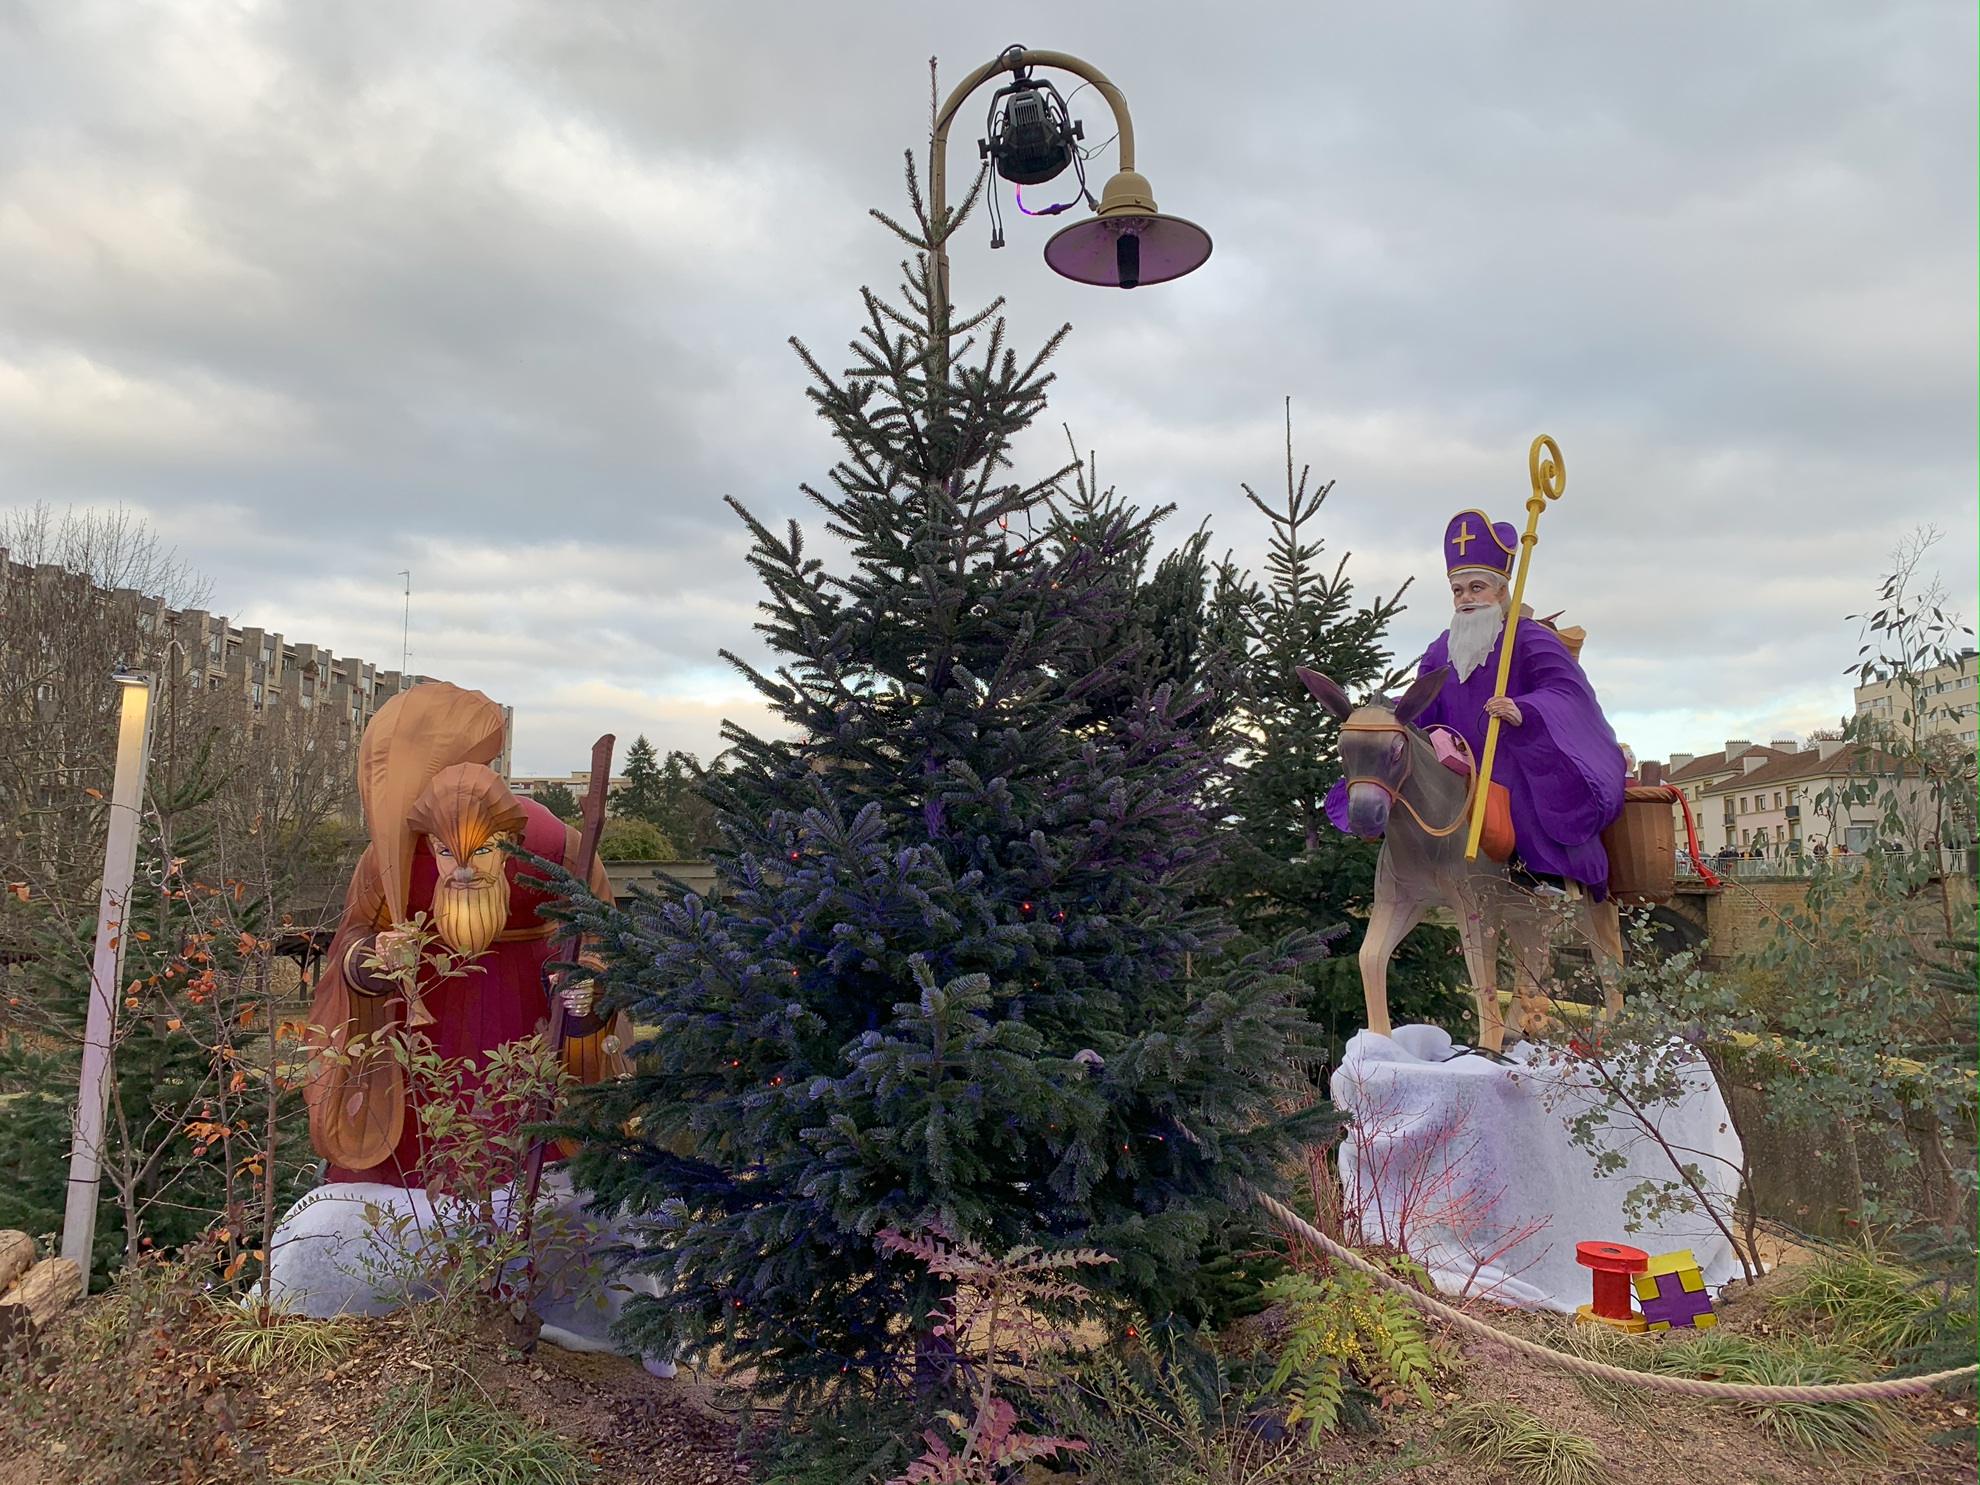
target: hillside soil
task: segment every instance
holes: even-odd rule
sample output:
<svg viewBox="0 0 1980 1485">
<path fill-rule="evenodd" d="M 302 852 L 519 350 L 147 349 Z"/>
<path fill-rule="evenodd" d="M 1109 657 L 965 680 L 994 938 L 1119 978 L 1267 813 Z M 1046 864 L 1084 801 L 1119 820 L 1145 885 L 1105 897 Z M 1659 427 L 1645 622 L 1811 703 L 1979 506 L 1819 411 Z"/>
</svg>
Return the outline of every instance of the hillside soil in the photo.
<svg viewBox="0 0 1980 1485">
<path fill-rule="evenodd" d="M 152 1292 L 135 1320 L 128 1299 L 100 1295 L 62 1318 L 31 1354 L 0 1353 L 0 1480 L 7 1485 L 138 1485 L 241 1485 L 311 1477 L 340 1444 L 346 1449 L 389 1422 L 392 1400 L 433 1381 L 436 1355 L 452 1381 L 561 1434 L 605 1485 L 737 1485 L 753 1477 L 735 1451 L 743 1417 L 741 1390 L 707 1378 L 656 1379 L 625 1358 L 565 1353 L 545 1344 L 521 1357 L 490 1326 L 440 1354 L 402 1315 L 356 1322 L 355 1342 L 331 1366 L 255 1370 L 223 1364 L 211 1348 L 211 1313 L 196 1295 Z M 1928 1443 L 1929 1436 L 1971 1426 L 1973 1402 L 1930 1394 L 1895 1404 L 1913 1442 L 1875 1458 L 1823 1459 L 1778 1441 L 1735 1409 L 1645 1392 L 1618 1403 L 1586 1392 L 1573 1378 L 1500 1344 L 1453 1331 L 1447 1339 L 1463 1360 L 1429 1410 L 1413 1406 L 1384 1415 L 1382 1433 L 1329 1440 L 1313 1481 L 1405 1481 L 1422 1485 L 1519 1485 L 1522 1477 L 1449 1454 L 1438 1438 L 1444 1416 L 1464 1400 L 1504 1400 L 1595 1443 L 1611 1485 L 1951 1485 L 1976 1481 L 1972 1444 Z M 1721 1303 L 1721 1325 L 1765 1337 L 1778 1322 L 1766 1299 L 1774 1279 Z M 1510 1333 L 1556 1342 L 1569 1321 L 1491 1307 L 1491 1322 Z M 1036 1469 L 1027 1479 L 1072 1479 Z"/>
</svg>

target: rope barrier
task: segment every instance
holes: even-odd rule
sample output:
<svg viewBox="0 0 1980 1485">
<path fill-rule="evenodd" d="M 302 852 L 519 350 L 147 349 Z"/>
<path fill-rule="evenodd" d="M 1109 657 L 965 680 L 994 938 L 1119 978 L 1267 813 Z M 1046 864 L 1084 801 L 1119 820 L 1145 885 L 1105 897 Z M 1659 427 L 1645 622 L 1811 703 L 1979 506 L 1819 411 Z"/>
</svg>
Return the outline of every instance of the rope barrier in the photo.
<svg viewBox="0 0 1980 1485">
<path fill-rule="evenodd" d="M 1943 1382 L 1974 1375 L 1980 1366 L 1972 1364 L 1923 1376 L 1856 1383 L 1805 1385 L 1734 1384 L 1637 1371 L 1569 1354 L 1508 1333 L 1401 1280 L 1313 1227 L 1288 1206 L 1254 1188 L 1250 1194 L 1263 1210 L 1332 1257 L 1343 1262 L 1443 1320 L 1561 1369 L 1611 1382 L 1680 1395 L 1753 1403 L 1795 1402 L 1824 1403 L 1877 1400 L 1922 1393 Z"/>
</svg>

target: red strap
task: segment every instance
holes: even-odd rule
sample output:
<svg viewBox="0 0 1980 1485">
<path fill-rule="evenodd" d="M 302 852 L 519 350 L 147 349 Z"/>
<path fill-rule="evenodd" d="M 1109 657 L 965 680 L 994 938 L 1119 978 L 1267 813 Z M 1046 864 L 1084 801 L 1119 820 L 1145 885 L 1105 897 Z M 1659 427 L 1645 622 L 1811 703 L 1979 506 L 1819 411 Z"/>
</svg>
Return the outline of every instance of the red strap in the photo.
<svg viewBox="0 0 1980 1485">
<path fill-rule="evenodd" d="M 1695 872 L 1708 886 L 1717 887 L 1723 886 L 1723 882 L 1705 862 L 1701 855 L 1693 817 L 1683 790 L 1675 786 L 1665 786 L 1673 801 L 1681 808 L 1686 828 L 1688 848 Z"/>
</svg>

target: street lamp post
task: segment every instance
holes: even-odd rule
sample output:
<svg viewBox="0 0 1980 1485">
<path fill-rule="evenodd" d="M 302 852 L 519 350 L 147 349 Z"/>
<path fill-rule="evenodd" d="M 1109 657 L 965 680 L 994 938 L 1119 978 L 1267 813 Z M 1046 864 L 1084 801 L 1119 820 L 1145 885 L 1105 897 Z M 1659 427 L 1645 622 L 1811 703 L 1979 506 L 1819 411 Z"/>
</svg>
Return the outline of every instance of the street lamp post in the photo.
<svg viewBox="0 0 1980 1485">
<path fill-rule="evenodd" d="M 935 118 L 929 170 L 932 221 L 940 232 L 946 208 L 946 152 L 951 124 L 963 103 L 985 81 L 1001 73 L 1036 67 L 1054 68 L 1082 78 L 1099 92 L 1112 111 L 1118 135 L 1118 170 L 1106 183 L 1094 217 L 1059 230 L 1044 251 L 1048 265 L 1064 276 L 1096 285 L 1130 288 L 1184 276 L 1206 261 L 1213 248 L 1208 234 L 1192 222 L 1159 213 L 1147 179 L 1137 171 L 1133 125 L 1124 96 L 1108 78 L 1089 63 L 1065 53 L 1014 46 L 969 74 L 951 93 Z M 932 291 L 944 314 L 951 305 L 946 235 L 933 245 Z"/>
<path fill-rule="evenodd" d="M 101 1173 L 104 1128 L 112 1067 L 111 1051 L 138 841 L 138 829 L 152 733 L 152 676 L 119 669 L 115 676 L 121 688 L 120 717 L 82 1059 L 79 1092 L 66 1197 L 61 1256 L 77 1265 L 87 1293 Z"/>
</svg>

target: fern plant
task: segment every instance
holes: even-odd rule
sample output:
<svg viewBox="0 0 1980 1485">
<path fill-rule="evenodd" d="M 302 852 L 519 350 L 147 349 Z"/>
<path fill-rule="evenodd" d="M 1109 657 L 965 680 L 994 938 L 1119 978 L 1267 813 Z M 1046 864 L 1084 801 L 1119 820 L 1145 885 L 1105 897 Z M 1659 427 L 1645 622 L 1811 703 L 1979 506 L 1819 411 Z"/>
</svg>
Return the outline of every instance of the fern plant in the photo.
<svg viewBox="0 0 1980 1485">
<path fill-rule="evenodd" d="M 1112 1485 L 1306 1485 L 1325 1477 L 1322 1459 L 1277 1423 L 1268 1404 L 1249 1401 L 1230 1358 L 1218 1351 L 1208 1333 L 1160 1327 L 1155 1335 L 1093 1352 L 1062 1376 L 1043 1404 L 1056 1425 L 1078 1434 L 1088 1444 L 1081 1461 L 1082 1477 Z"/>
<path fill-rule="evenodd" d="M 1449 1363 L 1407 1302 L 1355 1271 L 1311 1272 L 1294 1269 L 1277 1279 L 1264 1291 L 1268 1300 L 1283 1305 L 1288 1329 L 1265 1389 L 1290 1403 L 1286 1421 L 1294 1427 L 1304 1424 L 1309 1445 L 1355 1417 L 1362 1396 L 1388 1408 L 1412 1398 L 1425 1407 L 1433 1405 L 1429 1381 Z"/>
<path fill-rule="evenodd" d="M 1113 1256 L 1093 1249 L 1042 1250 L 1027 1245 L 1000 1255 L 937 1231 L 907 1234 L 887 1228 L 877 1236 L 882 1250 L 918 1260 L 948 1292 L 937 1304 L 929 1336 L 954 1348 L 960 1370 L 969 1375 L 973 1417 L 945 1412 L 941 1420 L 961 1438 L 955 1449 L 940 1429 L 924 1430 L 925 1452 L 889 1485 L 993 1485 L 1018 1465 L 1087 1447 L 1077 1439 L 1033 1435 L 1021 1429 L 1015 1408 L 996 1392 L 1000 1380 L 1024 1380 L 1042 1354 L 1063 1351 L 1073 1340 L 1072 1328 L 1062 1317 L 1090 1297 L 1086 1288 L 1067 1276 L 1079 1267 L 1112 1264 Z"/>
</svg>

